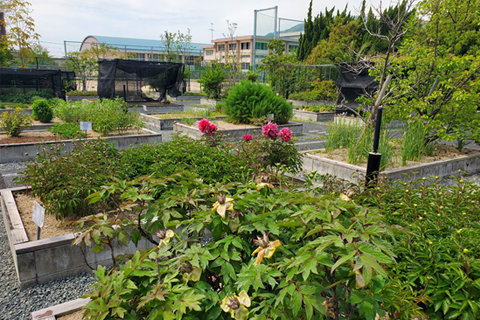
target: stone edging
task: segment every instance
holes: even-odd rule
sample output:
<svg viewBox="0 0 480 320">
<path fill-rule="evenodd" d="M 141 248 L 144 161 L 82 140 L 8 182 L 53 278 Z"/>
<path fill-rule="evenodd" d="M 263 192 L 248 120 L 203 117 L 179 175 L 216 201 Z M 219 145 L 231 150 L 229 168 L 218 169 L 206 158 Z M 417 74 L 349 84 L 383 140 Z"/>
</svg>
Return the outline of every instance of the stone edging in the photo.
<svg viewBox="0 0 480 320">
<path fill-rule="evenodd" d="M 31 313 L 31 320 L 54 320 L 58 317 L 70 314 L 80 310 L 91 300 L 88 298 L 86 299 L 81 298 L 74 300 L 39 310 Z"/>
<path fill-rule="evenodd" d="M 413 180 L 419 178 L 432 176 L 445 177 L 449 177 L 453 175 L 458 175 L 459 170 L 466 172 L 468 174 L 475 174 L 480 172 L 480 153 L 453 159 L 441 160 L 417 165 L 387 170 L 380 173 L 392 181 L 398 181 L 407 182 L 411 179 Z M 351 182 L 357 182 L 358 177 L 354 176 L 359 174 L 365 176 L 366 172 L 365 168 L 343 162 L 337 161 L 306 153 L 304 156 L 303 170 L 306 172 L 316 171 L 320 174 L 329 174 Z"/>
</svg>

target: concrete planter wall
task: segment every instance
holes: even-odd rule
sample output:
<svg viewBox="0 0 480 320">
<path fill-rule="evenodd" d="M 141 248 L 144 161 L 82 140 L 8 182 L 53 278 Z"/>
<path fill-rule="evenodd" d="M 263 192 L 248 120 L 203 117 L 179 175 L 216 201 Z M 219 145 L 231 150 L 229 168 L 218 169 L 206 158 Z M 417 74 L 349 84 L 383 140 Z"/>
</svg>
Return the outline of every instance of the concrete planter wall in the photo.
<svg viewBox="0 0 480 320">
<path fill-rule="evenodd" d="M 222 100 L 218 100 L 212 99 L 201 98 L 200 101 L 200 103 L 201 105 L 209 107 L 214 108 L 217 103 L 219 103 L 223 102 Z"/>
<path fill-rule="evenodd" d="M 54 126 L 54 123 L 44 123 L 46 124 L 42 124 L 34 125 L 30 126 L 23 129 L 22 132 L 25 131 L 45 131 Z M 2 130 L 0 130 L 0 133 L 6 133 Z"/>
<path fill-rule="evenodd" d="M 73 102 L 85 100 L 98 100 L 99 98 L 99 96 L 97 95 L 75 96 L 77 95 L 66 95 L 66 101 L 71 102 Z"/>
<path fill-rule="evenodd" d="M 205 99 L 205 96 L 203 95 L 193 95 L 187 96 L 189 95 L 182 95 L 184 96 L 179 96 L 175 98 L 172 98 L 176 101 L 200 101 L 201 99 Z"/>
<path fill-rule="evenodd" d="M 261 135 L 261 127 L 256 128 L 243 128 L 235 129 L 219 130 L 219 132 L 226 136 L 227 139 L 232 140 L 241 140 L 245 134 L 257 135 Z M 198 128 L 189 126 L 185 124 L 178 123 L 174 123 L 174 132 L 180 132 L 184 135 L 186 135 L 196 140 L 198 140 L 202 138 L 204 134 L 199 131 Z M 303 135 L 303 124 L 299 123 L 289 123 L 287 124 L 278 126 L 279 131 L 284 128 L 289 128 L 294 135 Z"/>
<path fill-rule="evenodd" d="M 294 118 L 301 120 L 310 120 L 316 122 L 326 122 L 333 121 L 336 113 L 334 112 L 315 112 L 309 111 L 295 110 L 294 108 L 293 112 Z"/>
<path fill-rule="evenodd" d="M 144 114 L 141 115 L 141 116 L 144 122 L 146 128 L 154 131 L 169 130 L 173 130 L 175 121 L 176 122 L 180 122 L 180 118 L 165 119 L 161 119 L 156 117 Z M 217 117 L 214 119 L 221 120 L 222 120 L 226 118 L 226 116 L 222 117 Z M 191 118 L 196 120 L 200 120 L 203 118 Z"/>
<path fill-rule="evenodd" d="M 12 113 L 16 110 L 14 109 L 0 109 L 0 116 L 4 113 Z M 31 116 L 32 114 L 32 109 L 30 109 L 24 108 L 26 109 L 21 109 L 23 113 L 28 115 Z"/>
<path fill-rule="evenodd" d="M 91 249 L 84 245 L 71 247 L 72 242 L 75 238 L 74 234 L 70 234 L 51 238 L 34 241 L 29 242 L 12 193 L 12 189 L 6 189 L 1 191 L 1 203 L 4 221 L 10 248 L 13 258 L 18 279 L 22 289 L 34 285 L 69 276 L 73 276 L 83 272 L 87 272 L 91 270 L 89 265 L 95 269 L 98 265 L 109 266 L 113 264 L 111 257 L 112 255 L 110 250 L 104 250 L 98 253 L 92 253 Z M 153 245 L 142 238 L 138 243 L 138 248 L 131 242 L 126 246 L 121 246 L 117 243 L 114 243 L 114 255 L 123 254 L 131 254 L 138 250 L 151 248 Z M 25 188 L 17 188 L 16 191 L 20 191 L 25 190 Z"/>
<path fill-rule="evenodd" d="M 480 172 L 480 153 L 459 158 L 435 161 L 433 162 L 383 171 L 381 174 L 386 176 L 389 180 L 407 182 L 411 179 L 433 176 L 444 177 L 448 177 L 453 175 L 457 175 L 459 170 L 465 171 L 468 174 L 475 174 Z M 329 174 L 348 181 L 356 183 L 358 174 L 364 177 L 366 173 L 366 169 L 362 167 L 346 163 L 325 158 L 312 154 L 304 154 L 303 170 L 306 172 L 316 171 L 320 174 Z"/>
<path fill-rule="evenodd" d="M 287 101 L 291 103 L 294 107 L 299 107 L 309 105 L 307 106 L 318 105 L 335 105 L 336 103 L 336 101 L 321 101 L 323 100 L 317 101 L 312 101 L 310 102 L 298 100 L 292 100 L 288 99 Z"/>
<path fill-rule="evenodd" d="M 161 114 L 168 113 L 181 112 L 184 110 L 184 106 L 180 104 L 175 104 L 172 103 L 168 104 L 164 104 L 166 105 L 161 104 L 157 105 L 144 105 L 140 104 L 137 106 L 129 106 L 128 108 L 129 112 L 135 111 L 142 114 Z"/>
<path fill-rule="evenodd" d="M 27 161 L 36 156 L 42 146 L 53 147 L 63 147 L 62 153 L 68 152 L 73 149 L 73 142 L 77 140 L 65 140 L 61 141 L 39 142 L 12 144 L 0 144 L 0 163 L 17 162 Z M 114 143 L 116 148 L 120 150 L 145 144 L 162 142 L 162 135 L 159 133 L 151 132 L 151 134 L 132 135 L 124 136 L 115 136 L 106 138 L 107 142 Z M 28 158 L 24 155 L 28 153 Z M 93 139 L 85 139 L 88 140 L 95 140 Z"/>
</svg>

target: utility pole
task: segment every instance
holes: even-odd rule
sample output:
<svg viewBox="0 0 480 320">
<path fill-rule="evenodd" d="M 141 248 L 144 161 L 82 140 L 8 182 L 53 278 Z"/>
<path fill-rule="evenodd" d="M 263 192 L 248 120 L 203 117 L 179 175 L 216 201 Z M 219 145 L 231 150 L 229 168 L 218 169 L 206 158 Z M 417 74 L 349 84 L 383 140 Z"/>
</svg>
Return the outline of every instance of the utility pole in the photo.
<svg viewBox="0 0 480 320">
<path fill-rule="evenodd" d="M 214 30 L 213 27 L 213 23 L 211 23 L 211 28 L 207 30 L 210 30 L 211 32 L 211 39 L 213 42 L 213 34 Z"/>
</svg>

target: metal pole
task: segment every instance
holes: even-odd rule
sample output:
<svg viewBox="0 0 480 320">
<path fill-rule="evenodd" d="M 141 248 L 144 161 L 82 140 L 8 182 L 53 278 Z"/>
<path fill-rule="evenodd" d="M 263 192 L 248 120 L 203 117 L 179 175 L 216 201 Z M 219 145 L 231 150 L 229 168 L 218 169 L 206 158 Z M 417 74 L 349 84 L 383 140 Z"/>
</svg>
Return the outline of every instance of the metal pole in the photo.
<svg viewBox="0 0 480 320">
<path fill-rule="evenodd" d="M 257 10 L 254 10 L 254 26 L 253 43 L 253 49 L 252 47 L 253 53 L 253 64 L 252 66 L 253 72 L 256 72 L 256 42 L 257 16 Z"/>
<path fill-rule="evenodd" d="M 381 124 L 383 108 L 379 107 L 377 110 L 377 114 L 373 146 L 373 152 L 370 152 L 368 158 L 366 176 L 365 187 L 371 187 L 377 184 L 379 171 L 380 171 L 381 155 L 380 153 L 377 153 L 378 149 L 379 140 Z"/>
<path fill-rule="evenodd" d="M 274 7 L 275 11 L 275 17 L 274 34 L 274 38 L 277 39 L 279 38 L 279 31 L 277 35 L 277 22 L 278 10 L 278 6 L 276 6 Z"/>
</svg>

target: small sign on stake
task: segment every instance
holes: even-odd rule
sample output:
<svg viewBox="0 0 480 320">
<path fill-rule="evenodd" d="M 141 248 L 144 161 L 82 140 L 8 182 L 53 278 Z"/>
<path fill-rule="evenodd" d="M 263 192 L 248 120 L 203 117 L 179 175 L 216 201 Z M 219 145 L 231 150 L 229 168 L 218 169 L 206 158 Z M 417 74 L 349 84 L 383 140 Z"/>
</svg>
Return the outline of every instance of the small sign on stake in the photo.
<svg viewBox="0 0 480 320">
<path fill-rule="evenodd" d="M 33 212 L 32 219 L 35 224 L 37 224 L 37 240 L 41 239 L 40 238 L 40 235 L 41 229 L 44 225 L 45 213 L 45 209 L 41 205 L 34 201 Z"/>
<path fill-rule="evenodd" d="M 92 123 L 90 122 L 80 122 L 80 130 L 84 130 L 85 132 L 85 137 L 87 137 L 87 130 L 92 130 Z"/>
<path fill-rule="evenodd" d="M 272 121 L 274 118 L 274 114 L 269 114 L 267 117 L 268 120 Z"/>
</svg>

